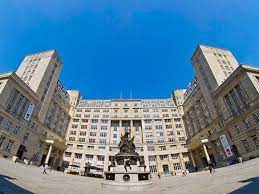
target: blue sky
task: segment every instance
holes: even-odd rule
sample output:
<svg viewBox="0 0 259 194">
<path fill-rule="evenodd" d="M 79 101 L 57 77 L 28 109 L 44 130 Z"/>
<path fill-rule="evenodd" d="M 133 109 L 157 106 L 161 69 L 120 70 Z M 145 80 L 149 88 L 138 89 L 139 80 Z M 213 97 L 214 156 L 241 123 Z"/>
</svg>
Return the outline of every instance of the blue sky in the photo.
<svg viewBox="0 0 259 194">
<path fill-rule="evenodd" d="M 61 56 L 64 63 L 60 79 L 67 89 L 76 89 L 80 90 L 84 98 L 119 98 L 122 91 L 124 98 L 128 98 L 131 90 L 134 98 L 146 98 L 169 97 L 173 89 L 186 87 L 193 77 L 193 71 L 190 62 L 190 58 L 197 44 L 203 44 L 227 48 L 233 52 L 239 62 L 259 66 L 259 0 L 220 0 L 216 1 L 198 0 L 106 0 L 68 0 L 1 0 L 0 5 L 0 72 L 15 70 L 25 55 L 43 50 L 56 49 Z"/>
</svg>

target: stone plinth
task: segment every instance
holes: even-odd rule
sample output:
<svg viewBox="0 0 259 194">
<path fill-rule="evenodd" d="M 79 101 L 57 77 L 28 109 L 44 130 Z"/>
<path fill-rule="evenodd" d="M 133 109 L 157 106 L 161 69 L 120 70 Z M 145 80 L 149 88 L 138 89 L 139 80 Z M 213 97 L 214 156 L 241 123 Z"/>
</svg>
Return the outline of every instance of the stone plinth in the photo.
<svg viewBox="0 0 259 194">
<path fill-rule="evenodd" d="M 130 167 L 127 167 L 127 172 L 123 165 L 119 165 L 115 167 L 114 167 L 109 171 L 104 172 L 105 174 L 105 178 L 104 176 L 105 181 L 101 185 L 105 188 L 107 188 L 119 190 L 124 190 L 137 191 L 142 190 L 148 187 L 152 184 L 151 180 L 150 172 L 145 170 L 145 167 L 141 167 L 136 165 L 132 165 L 130 170 Z"/>
</svg>

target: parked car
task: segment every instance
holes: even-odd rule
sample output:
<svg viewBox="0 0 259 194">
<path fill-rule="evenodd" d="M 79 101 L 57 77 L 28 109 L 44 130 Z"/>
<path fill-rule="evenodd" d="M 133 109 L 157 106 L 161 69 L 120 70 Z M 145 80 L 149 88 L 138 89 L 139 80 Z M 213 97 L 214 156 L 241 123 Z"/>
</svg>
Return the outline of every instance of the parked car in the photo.
<svg viewBox="0 0 259 194">
<path fill-rule="evenodd" d="M 65 169 L 65 172 L 69 174 L 71 174 L 82 175 L 83 173 L 80 167 L 81 166 L 75 165 L 69 165 L 68 168 Z"/>
</svg>

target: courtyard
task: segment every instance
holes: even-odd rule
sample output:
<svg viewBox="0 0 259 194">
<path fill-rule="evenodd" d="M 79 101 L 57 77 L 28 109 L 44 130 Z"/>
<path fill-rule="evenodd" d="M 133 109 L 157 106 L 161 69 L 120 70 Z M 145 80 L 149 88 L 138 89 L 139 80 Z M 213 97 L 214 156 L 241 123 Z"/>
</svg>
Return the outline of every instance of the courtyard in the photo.
<svg viewBox="0 0 259 194">
<path fill-rule="evenodd" d="M 253 159 L 242 164 L 238 164 L 218 169 L 217 168 L 215 173 L 211 174 L 207 171 L 189 174 L 185 177 L 179 176 L 170 176 L 159 179 L 156 177 L 152 177 L 153 184 L 149 189 L 142 192 L 133 192 L 136 193 L 205 193 L 229 193 L 236 194 L 243 193 L 254 194 L 259 193 L 259 159 Z M 78 193 L 103 193 L 107 194 L 122 193 L 122 191 L 117 191 L 105 189 L 100 186 L 103 179 L 90 178 L 74 175 L 65 174 L 61 172 L 54 171 L 48 172 L 48 175 L 42 174 L 42 169 L 35 167 L 13 162 L 9 160 L 1 158 L 0 161 L 0 193 Z M 132 193 L 130 192 L 123 192 L 124 193 Z"/>
</svg>

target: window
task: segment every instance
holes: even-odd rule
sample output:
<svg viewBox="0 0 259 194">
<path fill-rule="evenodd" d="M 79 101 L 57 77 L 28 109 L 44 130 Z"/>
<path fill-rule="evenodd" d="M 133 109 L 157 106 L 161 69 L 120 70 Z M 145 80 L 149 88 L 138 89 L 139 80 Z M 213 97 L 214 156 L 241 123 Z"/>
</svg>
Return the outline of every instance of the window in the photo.
<svg viewBox="0 0 259 194">
<path fill-rule="evenodd" d="M 76 149 L 81 150 L 83 149 L 83 145 L 77 145 Z"/>
<path fill-rule="evenodd" d="M 89 143 L 95 143 L 95 139 L 89 138 Z"/>
<path fill-rule="evenodd" d="M 84 131 L 80 131 L 80 136 L 86 136 L 86 132 Z"/>
<path fill-rule="evenodd" d="M 105 132 L 100 132 L 100 137 L 106 137 L 107 135 L 107 133 Z"/>
<path fill-rule="evenodd" d="M 113 138 L 117 138 L 117 134 L 113 134 Z"/>
<path fill-rule="evenodd" d="M 101 130 L 107 130 L 108 128 L 108 126 L 101 126 Z"/>
<path fill-rule="evenodd" d="M 92 124 L 91 129 L 97 129 L 97 125 L 93 125 Z"/>
<path fill-rule="evenodd" d="M 94 146 L 88 146 L 87 149 L 89 151 L 93 151 L 94 150 Z"/>
<path fill-rule="evenodd" d="M 145 125 L 145 130 L 152 130 L 152 126 L 150 125 L 146 126 Z"/>
<path fill-rule="evenodd" d="M 238 134 L 241 132 L 240 127 L 236 125 L 234 127 L 235 132 Z"/>
<path fill-rule="evenodd" d="M 81 125 L 81 129 L 87 129 L 87 125 Z"/>
<path fill-rule="evenodd" d="M 90 136 L 96 136 L 96 132 L 90 132 Z"/>
<path fill-rule="evenodd" d="M 170 145 L 170 146 L 173 150 L 176 149 L 177 149 L 177 145 Z"/>
<path fill-rule="evenodd" d="M 155 127 L 157 130 L 162 129 L 162 125 L 155 125 Z"/>
<path fill-rule="evenodd" d="M 250 151 L 250 147 L 247 141 L 248 140 L 242 140 L 242 142 L 246 150 L 246 151 Z"/>
<path fill-rule="evenodd" d="M 172 129 L 172 125 L 166 125 L 166 129 Z"/>
<path fill-rule="evenodd" d="M 146 137 L 153 137 L 153 133 L 151 132 L 147 132 L 146 135 Z"/>
<path fill-rule="evenodd" d="M 65 152 L 65 157 L 71 157 L 72 153 L 70 152 Z"/>
<path fill-rule="evenodd" d="M 6 147 L 6 150 L 9 151 L 11 150 L 12 146 L 14 143 L 14 141 L 10 139 Z"/>
<path fill-rule="evenodd" d="M 75 141 L 75 137 L 69 137 L 69 141 Z"/>
<path fill-rule="evenodd" d="M 182 125 L 180 124 L 175 124 L 176 128 L 182 128 Z"/>
<path fill-rule="evenodd" d="M 88 121 L 88 119 L 82 119 L 82 123 L 87 123 Z"/>
<path fill-rule="evenodd" d="M 147 147 L 147 150 L 150 151 L 155 151 L 155 148 L 153 147 Z"/>
<path fill-rule="evenodd" d="M 14 129 L 13 133 L 15 134 L 19 133 L 17 132 L 20 131 L 20 127 L 18 126 L 17 125 Z"/>
<path fill-rule="evenodd" d="M 85 138 L 79 138 L 79 142 L 85 142 Z"/>
<path fill-rule="evenodd" d="M 75 158 L 78 159 L 82 159 L 82 154 L 76 153 L 75 154 Z"/>
<path fill-rule="evenodd" d="M 172 159 L 178 159 L 179 157 L 179 153 L 175 153 L 177 154 L 171 154 Z"/>
<path fill-rule="evenodd" d="M 86 155 L 86 160 L 93 160 L 93 155 L 86 154 L 85 157 Z"/>
<path fill-rule="evenodd" d="M 258 113 L 254 113 L 256 114 L 253 114 L 254 119 L 258 122 L 259 122 L 259 114 Z"/>
<path fill-rule="evenodd" d="M 181 168 L 180 163 L 173 163 L 174 170 L 180 170 Z"/>
<path fill-rule="evenodd" d="M 189 156 L 188 152 L 183 152 L 185 153 L 182 153 L 183 158 L 188 158 Z"/>
<path fill-rule="evenodd" d="M 185 141 L 185 137 L 178 137 L 179 141 Z"/>
<path fill-rule="evenodd" d="M 152 139 L 148 139 L 147 138 L 146 143 L 154 143 L 154 140 Z"/>
<path fill-rule="evenodd" d="M 166 146 L 159 146 L 159 150 L 161 151 L 165 151 L 166 150 Z"/>
<path fill-rule="evenodd" d="M 251 126 L 249 119 L 247 119 L 244 121 L 247 128 L 250 128 Z"/>
<path fill-rule="evenodd" d="M 181 122 L 181 118 L 174 118 L 174 122 Z"/>
<path fill-rule="evenodd" d="M 73 144 L 67 144 L 67 148 L 69 149 L 73 148 Z"/>
<path fill-rule="evenodd" d="M 91 122 L 94 123 L 98 123 L 98 119 L 92 119 Z"/>
<path fill-rule="evenodd" d="M 155 165 L 151 165 L 150 168 L 150 172 L 153 173 L 157 173 L 157 166 Z"/>
<path fill-rule="evenodd" d="M 175 139 L 173 138 L 168 138 L 168 142 L 175 142 Z"/>
<path fill-rule="evenodd" d="M 151 155 L 153 156 L 148 156 L 148 160 L 151 161 L 156 161 L 156 156 Z"/>
<path fill-rule="evenodd" d="M 99 143 L 104 144 L 106 143 L 106 139 L 101 139 L 100 138 Z"/>
<path fill-rule="evenodd" d="M 104 152 L 105 151 L 105 147 L 103 146 L 99 146 L 98 149 L 99 151 Z"/>
<path fill-rule="evenodd" d="M 162 132 L 156 132 L 156 136 L 160 137 L 164 136 L 164 133 Z"/>
<path fill-rule="evenodd" d="M 79 122 L 79 119 L 73 119 L 73 122 Z"/>
<path fill-rule="evenodd" d="M 72 128 L 75 129 L 73 128 L 78 128 L 78 125 L 74 124 L 72 124 Z"/>
<path fill-rule="evenodd" d="M 136 147 L 136 152 L 143 152 L 144 151 L 143 147 Z"/>
<path fill-rule="evenodd" d="M 97 155 L 97 160 L 100 161 L 104 161 L 105 160 L 105 156 L 101 155 Z"/>
<path fill-rule="evenodd" d="M 107 119 L 103 119 L 102 118 L 101 123 L 106 124 L 108 123 L 108 120 Z"/>
<path fill-rule="evenodd" d="M 158 139 L 158 143 L 164 143 L 164 139 Z"/>
<path fill-rule="evenodd" d="M 4 140 L 7 138 L 3 136 L 1 136 L 0 139 L 0 148 L 2 148 Z"/>
<path fill-rule="evenodd" d="M 168 159 L 168 155 L 160 155 L 159 158 L 160 156 L 160 160 L 167 160 Z"/>
<path fill-rule="evenodd" d="M 174 132 L 172 131 L 168 131 L 167 134 L 167 136 L 173 136 L 174 134 Z"/>
<path fill-rule="evenodd" d="M 150 123 L 152 123 L 152 120 L 151 119 L 147 119 L 143 121 L 147 124 Z"/>
</svg>

